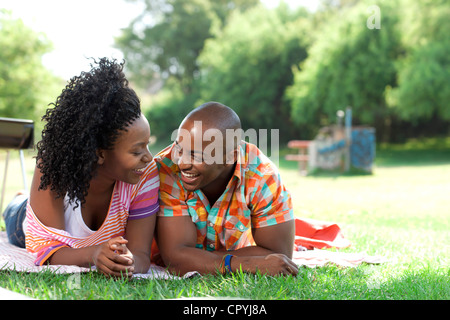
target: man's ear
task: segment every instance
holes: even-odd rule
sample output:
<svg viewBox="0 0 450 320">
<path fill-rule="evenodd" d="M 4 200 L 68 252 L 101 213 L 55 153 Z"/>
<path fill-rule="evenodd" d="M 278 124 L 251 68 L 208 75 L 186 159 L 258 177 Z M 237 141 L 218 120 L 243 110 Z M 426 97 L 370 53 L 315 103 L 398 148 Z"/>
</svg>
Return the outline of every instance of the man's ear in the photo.
<svg viewBox="0 0 450 320">
<path fill-rule="evenodd" d="M 96 153 L 98 158 L 97 164 L 100 165 L 102 165 L 104 163 L 105 159 L 105 155 L 104 150 L 100 149 L 97 149 Z"/>
</svg>

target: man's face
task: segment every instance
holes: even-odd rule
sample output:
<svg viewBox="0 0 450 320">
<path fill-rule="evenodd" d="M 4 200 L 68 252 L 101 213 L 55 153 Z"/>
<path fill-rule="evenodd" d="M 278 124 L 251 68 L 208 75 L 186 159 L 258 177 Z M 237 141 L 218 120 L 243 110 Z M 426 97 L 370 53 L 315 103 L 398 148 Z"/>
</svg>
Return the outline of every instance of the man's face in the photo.
<svg viewBox="0 0 450 320">
<path fill-rule="evenodd" d="M 225 181 L 222 179 L 229 179 L 229 175 L 230 164 L 226 163 L 221 141 L 204 141 L 205 128 L 198 126 L 198 121 L 194 122 L 187 120 L 182 123 L 179 129 L 174 148 L 173 160 L 178 166 L 180 170 L 181 178 L 184 187 L 189 191 L 194 191 L 200 189 L 205 190 L 216 183 Z"/>
</svg>

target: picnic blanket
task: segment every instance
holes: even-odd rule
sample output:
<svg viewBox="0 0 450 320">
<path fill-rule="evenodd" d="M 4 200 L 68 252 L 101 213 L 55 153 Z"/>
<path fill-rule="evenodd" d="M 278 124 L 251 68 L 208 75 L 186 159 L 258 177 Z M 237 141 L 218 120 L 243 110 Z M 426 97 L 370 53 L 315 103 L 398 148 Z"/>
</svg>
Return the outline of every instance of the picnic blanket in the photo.
<svg viewBox="0 0 450 320">
<path fill-rule="evenodd" d="M 295 218 L 295 237 L 294 244 L 293 261 L 302 266 L 313 267 L 323 266 L 327 264 L 333 264 L 344 267 L 353 267 L 363 263 L 376 264 L 385 263 L 385 258 L 378 256 L 372 256 L 362 253 L 350 253 L 339 251 L 324 250 L 330 248 L 343 249 L 351 246 L 351 242 L 345 238 L 341 229 L 337 224 L 324 221 L 302 218 Z"/>
<path fill-rule="evenodd" d="M 319 267 L 328 264 L 333 264 L 345 267 L 351 267 L 356 266 L 362 263 L 371 263 L 376 264 L 384 262 L 384 258 L 358 253 L 350 253 L 326 250 L 328 248 L 335 248 L 340 249 L 348 247 L 352 244 L 344 237 L 341 230 L 337 224 L 309 219 L 295 219 L 296 231 L 293 259 L 299 266 L 314 267 Z M 51 265 L 37 266 L 34 264 L 35 258 L 34 254 L 27 252 L 25 248 L 20 248 L 9 243 L 7 237 L 6 232 L 0 232 L 0 270 L 12 270 L 22 272 L 40 272 L 48 270 L 58 273 L 68 273 L 87 272 L 93 269 L 70 265 Z M 181 277 L 174 276 L 168 272 L 165 268 L 152 264 L 150 268 L 146 274 L 136 274 L 132 277 L 141 278 L 164 279 L 178 279 L 187 278 L 200 274 L 195 271 L 190 272 Z"/>
<path fill-rule="evenodd" d="M 9 270 L 21 272 L 42 272 L 47 270 L 57 273 L 77 273 L 95 270 L 95 268 L 86 268 L 73 265 L 52 265 L 36 266 L 34 262 L 36 258 L 34 254 L 27 252 L 27 250 L 16 246 L 9 243 L 7 237 L 6 232 L 0 232 L 0 270 Z M 175 276 L 168 272 L 165 268 L 152 264 L 146 274 L 136 274 L 132 277 L 139 278 L 166 279 L 177 279 L 188 278 L 199 274 L 197 271 L 187 273 L 182 277 Z"/>
</svg>

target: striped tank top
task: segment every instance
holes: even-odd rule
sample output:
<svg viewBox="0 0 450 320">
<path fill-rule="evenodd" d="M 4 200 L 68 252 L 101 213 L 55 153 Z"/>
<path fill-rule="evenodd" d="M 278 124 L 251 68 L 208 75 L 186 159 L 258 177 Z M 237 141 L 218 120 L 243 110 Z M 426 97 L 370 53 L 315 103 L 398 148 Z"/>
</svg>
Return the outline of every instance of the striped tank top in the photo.
<svg viewBox="0 0 450 320">
<path fill-rule="evenodd" d="M 158 192 L 159 190 L 159 176 L 154 160 L 145 169 L 138 183 L 134 185 L 120 181 L 116 181 L 110 203 L 107 215 L 101 227 L 96 231 L 86 237 L 75 236 L 66 230 L 62 230 L 46 226 L 40 222 L 34 213 L 29 200 L 27 204 L 25 237 L 26 247 L 27 251 L 36 255 L 35 264 L 42 265 L 59 249 L 64 247 L 81 248 L 100 244 L 114 237 L 124 235 L 126 226 L 128 220 L 145 218 L 159 212 Z"/>
</svg>

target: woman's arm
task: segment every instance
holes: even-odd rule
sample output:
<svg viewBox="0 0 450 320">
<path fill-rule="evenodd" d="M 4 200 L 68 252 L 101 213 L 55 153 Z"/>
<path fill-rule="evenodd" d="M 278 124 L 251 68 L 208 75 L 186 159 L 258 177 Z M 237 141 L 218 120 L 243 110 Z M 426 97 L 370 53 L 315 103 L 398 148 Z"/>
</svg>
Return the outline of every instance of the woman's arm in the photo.
<svg viewBox="0 0 450 320">
<path fill-rule="evenodd" d="M 76 248 L 64 247 L 56 251 L 48 260 L 50 264 L 57 265 L 77 265 L 81 267 L 90 267 L 96 265 L 97 271 L 106 275 L 120 277 L 125 275 L 130 276 L 134 273 L 134 267 L 132 259 L 110 248 L 113 244 L 124 243 L 124 245 L 127 241 L 121 237 L 115 237 L 101 244 L 82 248 Z"/>
<path fill-rule="evenodd" d="M 38 190 L 42 174 L 36 166 L 34 173 L 30 191 L 30 204 L 36 217 L 46 226 L 62 230 L 65 230 L 64 211 L 64 199 L 61 197 L 57 198 L 56 193 L 50 190 L 50 185 L 44 190 Z"/>
<path fill-rule="evenodd" d="M 154 233 L 156 221 L 156 213 L 151 216 L 140 219 L 129 220 L 126 229 L 125 237 L 128 241 L 127 246 L 133 257 L 134 263 L 134 273 L 147 273 L 150 267 L 151 249 Z"/>
<path fill-rule="evenodd" d="M 123 237 L 118 237 L 102 244 L 81 248 L 72 248 L 64 246 L 58 249 L 50 256 L 46 262 L 55 265 L 76 265 L 82 267 L 90 267 L 95 265 L 101 273 L 119 276 L 127 271 L 131 274 L 133 265 L 127 257 L 121 255 L 110 248 L 112 242 L 123 240 Z M 61 230 L 65 230 L 64 209 L 64 198 L 57 198 L 55 193 L 48 188 L 44 190 L 38 190 L 40 182 L 41 172 L 36 166 L 30 190 L 30 204 L 33 209 L 34 214 L 40 222 L 46 226 Z"/>
</svg>

